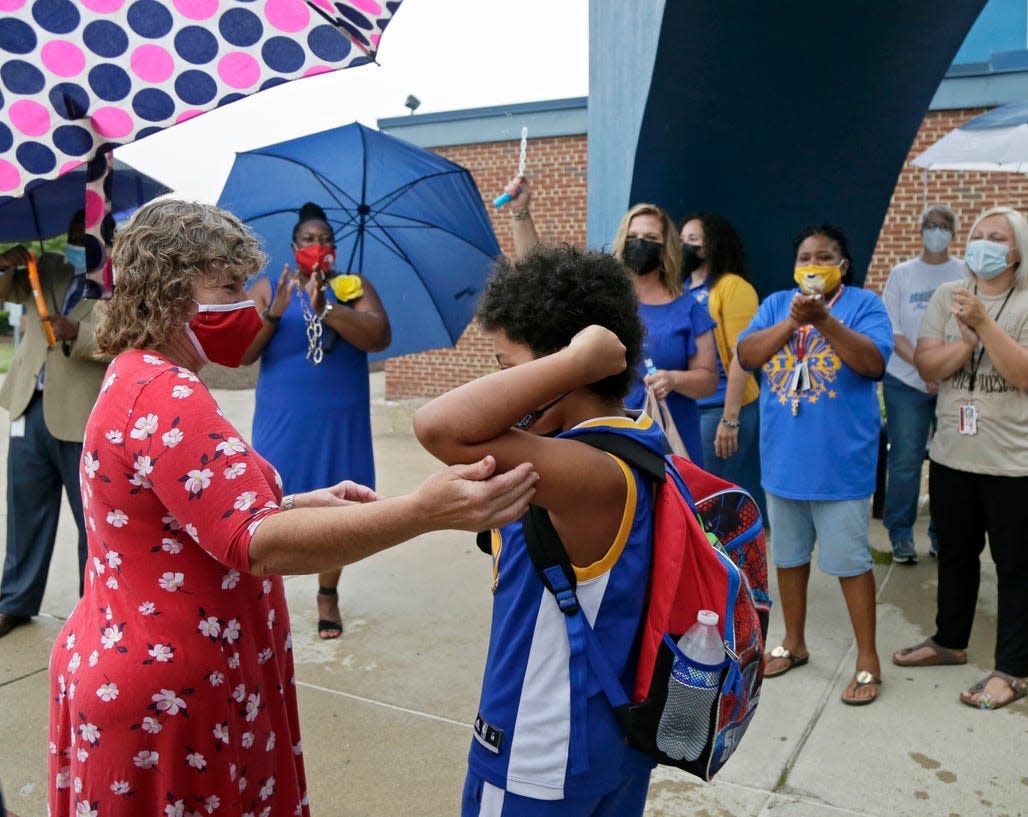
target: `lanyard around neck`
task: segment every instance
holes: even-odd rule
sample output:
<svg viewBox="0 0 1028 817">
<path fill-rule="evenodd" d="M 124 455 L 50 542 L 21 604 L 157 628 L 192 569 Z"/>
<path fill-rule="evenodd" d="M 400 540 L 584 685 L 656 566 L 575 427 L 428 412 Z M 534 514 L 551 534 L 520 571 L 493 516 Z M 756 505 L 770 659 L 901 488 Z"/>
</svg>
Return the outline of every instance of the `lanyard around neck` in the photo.
<svg viewBox="0 0 1028 817">
<path fill-rule="evenodd" d="M 974 361 L 969 376 L 969 383 L 968 387 L 969 395 L 973 395 L 975 388 L 977 374 L 985 352 L 984 343 L 981 348 L 976 357 L 972 355 Z M 1014 290 L 1012 285 L 993 320 L 997 323 Z M 974 285 L 974 295 L 978 295 L 977 284 Z"/>
</svg>

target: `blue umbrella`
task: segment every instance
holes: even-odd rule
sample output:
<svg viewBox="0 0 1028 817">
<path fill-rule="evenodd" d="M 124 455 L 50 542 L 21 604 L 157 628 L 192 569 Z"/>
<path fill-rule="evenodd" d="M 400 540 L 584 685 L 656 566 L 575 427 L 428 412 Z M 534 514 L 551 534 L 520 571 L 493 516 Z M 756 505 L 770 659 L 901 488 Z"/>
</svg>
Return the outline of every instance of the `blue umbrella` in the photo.
<svg viewBox="0 0 1028 817">
<path fill-rule="evenodd" d="M 262 238 L 271 260 L 267 273 L 278 277 L 285 263 L 295 267 L 290 240 L 300 206 L 309 201 L 319 204 L 325 211 L 336 238 L 338 271 L 363 273 L 377 288 L 392 323 L 393 343 L 386 351 L 370 357 L 379 359 L 453 345 L 468 324 L 499 247 L 479 192 L 468 170 L 440 156 L 357 123 L 237 154 L 218 203 L 248 223 Z"/>
<path fill-rule="evenodd" d="M 52 180 L 30 183 L 23 195 L 17 198 L 9 198 L 0 204 L 0 242 L 41 241 L 64 233 L 73 214 L 84 207 L 86 188 L 86 171 L 83 167 Z M 115 159 L 115 172 L 113 176 L 112 209 L 119 211 L 131 211 L 152 199 L 171 190 L 164 184 L 121 161 Z"/>
</svg>

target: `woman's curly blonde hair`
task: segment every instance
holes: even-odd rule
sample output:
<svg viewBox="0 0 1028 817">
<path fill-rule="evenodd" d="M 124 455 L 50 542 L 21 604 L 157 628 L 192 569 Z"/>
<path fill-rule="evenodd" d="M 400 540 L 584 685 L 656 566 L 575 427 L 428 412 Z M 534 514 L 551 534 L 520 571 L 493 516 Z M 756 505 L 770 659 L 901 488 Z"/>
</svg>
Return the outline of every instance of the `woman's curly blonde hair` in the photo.
<svg viewBox="0 0 1028 817">
<path fill-rule="evenodd" d="M 193 283 L 226 276 L 245 280 L 263 268 L 268 261 L 255 234 L 234 215 L 213 205 L 169 199 L 149 203 L 136 212 L 127 226 L 116 233 L 112 252 L 115 286 L 112 298 L 97 307 L 96 341 L 100 354 L 115 355 L 129 349 L 158 348 L 168 342 L 187 320 L 193 303 Z"/>
</svg>

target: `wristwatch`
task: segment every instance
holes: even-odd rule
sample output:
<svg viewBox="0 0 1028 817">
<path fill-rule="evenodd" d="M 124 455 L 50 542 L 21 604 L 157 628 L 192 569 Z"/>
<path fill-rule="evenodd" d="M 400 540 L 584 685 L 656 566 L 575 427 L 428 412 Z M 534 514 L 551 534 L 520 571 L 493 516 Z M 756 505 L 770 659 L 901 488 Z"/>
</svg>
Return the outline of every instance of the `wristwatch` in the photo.
<svg viewBox="0 0 1028 817">
<path fill-rule="evenodd" d="M 281 321 L 281 316 L 272 315 L 270 312 L 270 306 L 264 308 L 260 313 L 263 320 L 268 323 L 273 324 L 277 324 Z"/>
</svg>

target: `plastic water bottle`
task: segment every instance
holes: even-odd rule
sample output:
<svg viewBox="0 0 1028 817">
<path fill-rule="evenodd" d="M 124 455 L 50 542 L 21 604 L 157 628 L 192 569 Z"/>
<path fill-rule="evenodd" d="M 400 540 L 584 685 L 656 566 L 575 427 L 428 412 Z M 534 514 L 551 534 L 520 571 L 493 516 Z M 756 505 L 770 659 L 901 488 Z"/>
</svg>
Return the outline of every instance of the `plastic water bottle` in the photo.
<svg viewBox="0 0 1028 817">
<path fill-rule="evenodd" d="M 719 665 L 724 659 L 725 653 L 724 644 L 718 627 L 719 621 L 718 613 L 708 610 L 700 610 L 697 615 L 697 622 L 678 640 L 678 648 L 689 658 L 699 663 L 709 665 Z"/>
<path fill-rule="evenodd" d="M 700 757 L 705 746 L 710 727 L 711 709 L 718 694 L 721 669 L 705 670 L 682 661 L 676 656 L 669 681 L 667 700 L 658 727 L 656 738 L 657 747 L 672 759 L 691 761 Z M 719 616 L 714 611 L 700 610 L 696 622 L 678 641 L 678 648 L 691 662 L 717 668 L 725 659 L 724 643 L 718 628 Z"/>
</svg>

